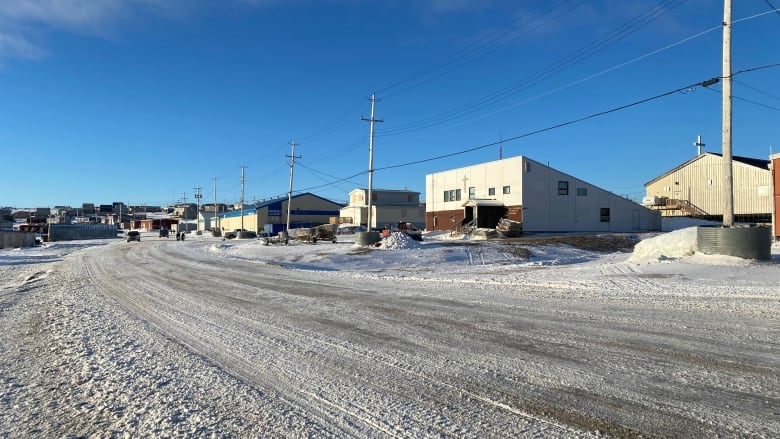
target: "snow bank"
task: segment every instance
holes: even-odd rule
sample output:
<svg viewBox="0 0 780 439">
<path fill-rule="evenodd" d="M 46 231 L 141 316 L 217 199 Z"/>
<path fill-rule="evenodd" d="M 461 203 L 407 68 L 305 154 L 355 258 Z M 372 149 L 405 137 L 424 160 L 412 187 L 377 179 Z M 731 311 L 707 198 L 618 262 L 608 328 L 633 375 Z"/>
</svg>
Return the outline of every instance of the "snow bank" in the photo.
<svg viewBox="0 0 780 439">
<path fill-rule="evenodd" d="M 382 239 L 381 243 L 380 248 L 388 250 L 415 248 L 419 247 L 421 245 L 416 241 L 414 240 L 406 234 L 401 232 L 392 232 L 386 237 Z"/>
<path fill-rule="evenodd" d="M 691 256 L 695 254 L 697 250 L 697 227 L 688 227 L 667 233 L 648 239 L 643 240 L 636 245 L 632 254 L 627 261 L 630 263 L 640 263 Z"/>
</svg>

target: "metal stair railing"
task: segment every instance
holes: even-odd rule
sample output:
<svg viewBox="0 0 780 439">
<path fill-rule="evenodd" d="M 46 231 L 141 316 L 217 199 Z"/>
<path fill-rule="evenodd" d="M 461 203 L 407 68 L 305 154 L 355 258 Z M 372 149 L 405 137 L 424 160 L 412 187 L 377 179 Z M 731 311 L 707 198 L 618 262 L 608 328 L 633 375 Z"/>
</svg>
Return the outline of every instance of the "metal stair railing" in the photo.
<svg viewBox="0 0 780 439">
<path fill-rule="evenodd" d="M 705 218 L 710 216 L 707 212 L 691 203 L 687 200 L 675 199 L 668 199 L 666 203 L 667 207 L 674 208 L 680 210 L 690 216 L 694 218 Z"/>
</svg>

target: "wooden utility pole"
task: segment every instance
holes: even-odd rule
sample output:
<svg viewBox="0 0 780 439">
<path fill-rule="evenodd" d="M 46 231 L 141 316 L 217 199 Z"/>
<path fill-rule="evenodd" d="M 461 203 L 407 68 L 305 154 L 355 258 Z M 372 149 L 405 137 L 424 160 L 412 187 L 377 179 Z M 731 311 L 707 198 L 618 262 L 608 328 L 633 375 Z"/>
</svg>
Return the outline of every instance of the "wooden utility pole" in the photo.
<svg viewBox="0 0 780 439">
<path fill-rule="evenodd" d="M 195 196 L 197 204 L 196 213 L 196 231 L 200 231 L 200 223 L 199 219 L 200 209 L 200 199 L 202 198 L 202 194 L 200 192 L 202 188 L 200 187 L 196 187 L 195 190 Z"/>
<path fill-rule="evenodd" d="M 213 178 L 214 192 L 214 217 L 212 226 L 212 230 L 216 230 L 219 226 L 218 222 L 217 201 L 217 188 L 216 181 L 217 183 L 217 178 Z"/>
<path fill-rule="evenodd" d="M 290 174 L 288 196 L 288 200 L 286 220 L 286 227 L 285 232 L 289 237 L 289 232 L 291 221 L 290 217 L 291 213 L 291 202 L 293 187 L 294 165 L 296 158 L 302 158 L 299 156 L 295 157 L 295 149 L 296 143 L 293 139 L 290 143 L 292 147 L 292 151 L 290 156 L 286 156 L 290 158 Z"/>
<path fill-rule="evenodd" d="M 373 175 L 373 154 L 374 150 L 373 146 L 374 140 L 374 130 L 375 122 L 384 122 L 380 119 L 375 119 L 375 100 L 376 102 L 375 94 L 372 94 L 370 99 L 371 101 L 371 111 L 369 120 L 363 117 L 361 119 L 370 123 L 369 152 L 368 189 L 367 212 L 367 231 L 372 231 L 372 197 Z"/>
<path fill-rule="evenodd" d="M 242 171 L 241 176 L 241 201 L 240 199 L 241 207 L 241 213 L 240 211 L 241 219 L 241 232 L 245 231 L 244 230 L 244 192 L 245 174 L 245 170 L 246 166 L 242 165 L 241 168 Z"/>
<path fill-rule="evenodd" d="M 732 4 L 731 0 L 724 0 L 723 39 L 723 68 L 722 75 L 723 79 L 722 102 L 723 109 L 722 120 L 722 151 L 724 182 L 724 199 L 723 222 L 723 227 L 731 227 L 733 224 L 734 213 L 733 202 L 733 179 L 732 156 L 732 89 L 731 66 L 731 22 Z"/>
</svg>

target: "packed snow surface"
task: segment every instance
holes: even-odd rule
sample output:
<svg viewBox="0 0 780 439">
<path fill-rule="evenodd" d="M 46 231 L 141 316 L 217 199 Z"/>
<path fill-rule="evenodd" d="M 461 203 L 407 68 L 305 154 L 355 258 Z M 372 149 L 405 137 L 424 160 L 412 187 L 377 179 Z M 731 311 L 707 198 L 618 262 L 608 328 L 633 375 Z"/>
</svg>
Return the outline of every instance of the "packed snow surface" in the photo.
<svg viewBox="0 0 780 439">
<path fill-rule="evenodd" d="M 140 243 L 115 240 L 51 243 L 33 249 L 0 249 L 0 437 L 603 437 L 780 437 L 780 257 L 775 246 L 771 262 L 696 253 L 694 228 L 666 233 L 642 235 L 633 253 L 599 253 L 564 244 L 525 244 L 523 240 L 471 240 L 440 233 L 424 234 L 422 243 L 396 232 L 375 246 L 358 247 L 350 235 L 338 235 L 338 242 L 270 244 L 261 239 L 229 240 L 191 233 L 184 242 L 144 232 Z"/>
</svg>

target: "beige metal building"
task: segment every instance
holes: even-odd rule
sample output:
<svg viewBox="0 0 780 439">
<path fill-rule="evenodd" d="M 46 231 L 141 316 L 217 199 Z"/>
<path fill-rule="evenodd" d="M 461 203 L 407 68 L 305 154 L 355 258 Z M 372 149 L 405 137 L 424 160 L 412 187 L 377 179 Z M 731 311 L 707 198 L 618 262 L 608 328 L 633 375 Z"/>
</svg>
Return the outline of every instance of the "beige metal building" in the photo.
<svg viewBox="0 0 780 439">
<path fill-rule="evenodd" d="M 634 202 L 523 156 L 500 160 L 426 175 L 426 229 L 431 230 L 459 230 L 465 227 L 494 228 L 500 219 L 505 218 L 522 222 L 523 232 L 624 232 L 661 230 L 660 214 Z"/>
<path fill-rule="evenodd" d="M 686 216 L 713 219 L 722 218 L 725 201 L 725 180 L 723 172 L 723 159 L 721 154 L 706 152 L 697 156 L 645 184 L 646 194 L 643 200 L 644 205 L 661 211 L 664 216 Z M 772 208 L 771 177 L 768 160 L 733 156 L 732 164 L 733 204 L 735 221 L 768 222 L 771 217 Z"/>
<path fill-rule="evenodd" d="M 260 203 L 254 206 L 241 210 L 224 213 L 219 215 L 219 226 L 222 231 L 229 231 L 237 229 L 242 229 L 258 232 L 264 231 L 275 234 L 286 229 L 288 197 L 281 197 Z M 336 221 L 339 215 L 339 210 L 343 205 L 326 199 L 310 193 L 304 193 L 293 196 L 290 211 L 290 229 L 330 223 L 332 220 Z"/>
<path fill-rule="evenodd" d="M 420 193 L 415 191 L 400 190 L 372 189 L 372 228 L 380 228 L 387 224 L 396 225 L 400 222 L 412 223 L 414 227 L 421 229 L 425 227 L 425 206 L 420 201 Z M 366 225 L 368 209 L 368 189 L 362 188 L 356 188 L 349 193 L 349 204 L 340 210 L 340 224 Z"/>
</svg>

